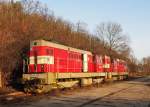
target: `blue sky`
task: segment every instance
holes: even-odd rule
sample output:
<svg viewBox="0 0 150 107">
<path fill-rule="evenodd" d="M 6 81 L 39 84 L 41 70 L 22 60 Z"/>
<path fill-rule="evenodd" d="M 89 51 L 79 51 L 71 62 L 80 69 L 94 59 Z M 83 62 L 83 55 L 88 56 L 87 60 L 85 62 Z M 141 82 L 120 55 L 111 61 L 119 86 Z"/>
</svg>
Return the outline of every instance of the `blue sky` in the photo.
<svg viewBox="0 0 150 107">
<path fill-rule="evenodd" d="M 54 12 L 55 16 L 60 17 L 73 23 L 75 23 L 79 21 L 87 23 L 88 25 L 87 27 L 90 32 L 94 32 L 97 25 L 102 22 L 116 22 L 121 24 L 124 31 L 124 33 L 128 34 L 131 40 L 131 44 L 130 44 L 134 52 L 135 56 L 139 59 L 143 58 L 142 57 L 150 55 L 150 5 L 150 0 L 38 0 L 41 2 L 47 5 L 48 8 Z"/>
</svg>

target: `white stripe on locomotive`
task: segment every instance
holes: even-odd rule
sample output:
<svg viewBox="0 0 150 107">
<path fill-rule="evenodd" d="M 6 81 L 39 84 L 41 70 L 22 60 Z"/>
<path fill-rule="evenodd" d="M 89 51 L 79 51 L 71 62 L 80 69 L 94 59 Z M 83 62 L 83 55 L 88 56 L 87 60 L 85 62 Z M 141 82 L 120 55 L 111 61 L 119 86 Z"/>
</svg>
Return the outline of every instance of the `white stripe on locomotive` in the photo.
<svg viewBox="0 0 150 107">
<path fill-rule="evenodd" d="M 35 57 L 33 56 L 31 57 L 30 58 L 30 62 L 29 60 L 30 64 L 54 64 L 54 56 L 37 56 L 37 62 L 35 62 Z"/>
</svg>

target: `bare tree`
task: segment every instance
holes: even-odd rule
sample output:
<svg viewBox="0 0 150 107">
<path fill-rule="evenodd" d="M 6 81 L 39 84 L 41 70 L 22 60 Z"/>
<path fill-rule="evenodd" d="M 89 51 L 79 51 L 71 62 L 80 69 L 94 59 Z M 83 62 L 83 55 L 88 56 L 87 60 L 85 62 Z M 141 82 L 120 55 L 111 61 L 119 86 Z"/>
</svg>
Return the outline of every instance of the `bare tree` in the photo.
<svg viewBox="0 0 150 107">
<path fill-rule="evenodd" d="M 146 57 L 145 56 L 142 60 L 142 63 L 145 64 L 150 64 L 150 56 Z"/>
<path fill-rule="evenodd" d="M 118 52 L 119 53 L 129 52 L 130 49 L 128 43 L 129 45 L 129 38 L 125 35 L 123 34 L 123 30 L 120 24 L 116 23 L 108 22 L 110 23 L 102 23 L 98 25 L 96 30 L 97 32 L 97 36 L 99 37 L 102 42 L 104 47 L 109 47 L 110 53 L 111 55 L 111 50 L 114 50 Z"/>
<path fill-rule="evenodd" d="M 145 72 L 150 73 L 150 56 L 146 57 L 144 57 L 141 62 L 142 62 L 142 68 L 144 69 L 141 69 Z"/>
<path fill-rule="evenodd" d="M 87 24 L 84 22 L 78 21 L 76 24 L 76 30 L 75 31 L 82 33 L 87 33 Z"/>
</svg>

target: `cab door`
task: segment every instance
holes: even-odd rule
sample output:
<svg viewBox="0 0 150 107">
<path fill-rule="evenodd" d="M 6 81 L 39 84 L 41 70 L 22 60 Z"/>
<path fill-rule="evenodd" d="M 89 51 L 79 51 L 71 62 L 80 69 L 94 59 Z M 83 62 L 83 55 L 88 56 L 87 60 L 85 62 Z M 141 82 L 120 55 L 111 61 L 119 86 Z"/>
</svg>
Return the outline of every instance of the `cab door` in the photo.
<svg viewBox="0 0 150 107">
<path fill-rule="evenodd" d="M 83 72 L 88 72 L 88 56 L 85 52 L 85 54 L 83 54 Z"/>
</svg>

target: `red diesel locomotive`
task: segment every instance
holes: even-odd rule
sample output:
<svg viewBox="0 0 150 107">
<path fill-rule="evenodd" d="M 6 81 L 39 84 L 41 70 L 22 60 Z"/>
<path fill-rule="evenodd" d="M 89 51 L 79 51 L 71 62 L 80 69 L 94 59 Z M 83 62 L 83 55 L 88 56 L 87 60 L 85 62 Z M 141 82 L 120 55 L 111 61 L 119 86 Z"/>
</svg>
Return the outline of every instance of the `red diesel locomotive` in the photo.
<svg viewBox="0 0 150 107">
<path fill-rule="evenodd" d="M 53 88 L 62 87 L 71 87 L 77 84 L 83 85 L 89 85 L 95 83 L 100 83 L 102 80 L 107 79 L 122 79 L 127 77 L 128 76 L 127 67 L 125 61 L 119 59 L 113 60 L 111 63 L 111 60 L 109 56 L 105 56 L 95 55 L 88 51 L 81 50 L 51 42 L 43 40 L 36 40 L 31 42 L 30 46 L 30 50 L 28 54 L 28 57 L 26 61 L 24 61 L 24 72 L 23 77 L 24 81 L 29 81 L 38 79 L 39 81 L 40 79 L 40 88 L 35 87 L 38 90 L 49 90 Z"/>
</svg>

